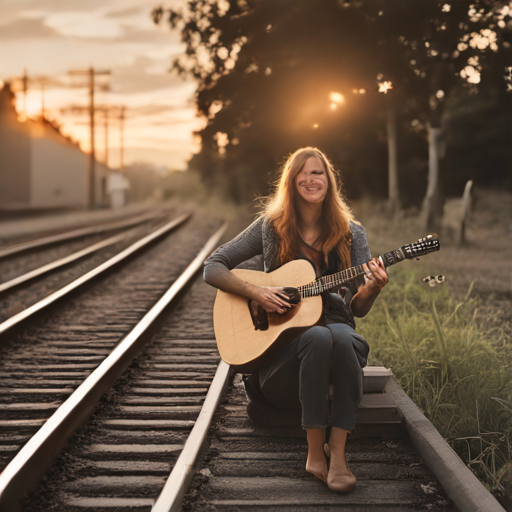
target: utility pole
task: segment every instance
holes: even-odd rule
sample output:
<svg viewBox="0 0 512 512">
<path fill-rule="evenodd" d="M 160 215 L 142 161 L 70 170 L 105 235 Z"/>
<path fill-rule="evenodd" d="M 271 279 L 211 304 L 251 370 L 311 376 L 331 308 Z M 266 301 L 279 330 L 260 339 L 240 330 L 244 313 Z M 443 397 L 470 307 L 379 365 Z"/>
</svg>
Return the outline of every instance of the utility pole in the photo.
<svg viewBox="0 0 512 512">
<path fill-rule="evenodd" d="M 28 87 L 28 80 L 26 68 L 24 68 L 24 71 L 22 79 L 23 100 L 23 112 L 26 117 L 26 99 Z"/>
<path fill-rule="evenodd" d="M 41 82 L 41 120 L 44 121 L 45 117 L 45 107 L 44 98 L 45 82 Z"/>
<path fill-rule="evenodd" d="M 116 116 L 119 120 L 120 136 L 120 162 L 119 167 L 121 172 L 124 172 L 124 125 L 126 118 L 126 106 L 118 106 L 102 105 L 94 107 L 95 113 L 100 112 L 104 115 L 104 130 L 105 158 L 104 162 L 108 167 L 108 150 L 109 152 L 108 139 L 109 120 Z M 61 109 L 61 114 L 78 114 L 89 113 L 89 107 L 88 107 L 74 105 Z M 89 124 L 91 123 L 79 122 L 75 124 Z"/>
<path fill-rule="evenodd" d="M 123 105 L 120 109 L 119 122 L 120 120 L 120 169 L 121 173 L 124 173 L 124 130 L 125 112 L 125 108 Z"/>
<path fill-rule="evenodd" d="M 46 86 L 62 86 L 62 83 L 59 81 L 46 76 L 28 77 L 26 69 L 24 69 L 23 75 L 17 78 L 21 83 L 21 90 L 23 93 L 23 113 L 27 116 L 26 109 L 26 102 L 28 90 L 30 84 L 38 84 L 41 89 L 41 120 L 44 121 L 46 116 L 45 101 L 45 90 Z"/>
<path fill-rule="evenodd" d="M 105 156 L 104 160 L 105 166 L 109 167 L 108 166 L 108 128 L 109 112 L 108 108 L 104 109 L 103 108 L 104 122 L 104 134 L 105 152 Z"/>
<path fill-rule="evenodd" d="M 95 106 L 95 113 L 101 112 L 103 116 L 104 126 L 104 149 L 105 153 L 104 160 L 105 165 L 108 167 L 108 163 L 109 159 L 108 157 L 109 147 L 109 120 L 111 115 L 120 109 L 119 107 L 106 105 L 99 106 Z M 61 109 L 61 113 L 64 114 L 70 113 L 74 114 L 89 113 L 89 107 L 72 106 L 65 108 Z M 83 125 L 90 125 L 90 122 L 79 122 L 74 124 Z"/>
<path fill-rule="evenodd" d="M 108 167 L 108 132 L 110 115 L 118 112 L 120 132 L 120 171 L 124 173 L 124 123 L 126 118 L 125 114 L 126 106 L 120 106 L 119 107 L 113 106 L 103 105 L 95 108 L 96 112 L 101 111 L 104 117 L 104 130 L 105 158 L 104 162 Z"/>
<path fill-rule="evenodd" d="M 41 89 L 41 121 L 45 122 L 44 121 L 46 117 L 45 102 L 45 87 L 48 85 L 55 85 L 60 83 L 55 81 L 44 76 L 32 78 L 28 78 L 25 71 L 23 79 L 24 87 L 27 87 L 26 83 L 36 83 L 40 85 Z"/>
<path fill-rule="evenodd" d="M 88 76 L 89 100 L 89 108 L 88 106 L 90 121 L 90 145 L 89 168 L 89 206 L 92 210 L 95 206 L 95 140 L 94 136 L 95 122 L 95 107 L 94 103 L 95 83 L 95 77 L 99 75 L 110 75 L 110 70 L 106 70 L 100 71 L 96 70 L 91 66 L 88 70 L 73 70 L 69 71 L 69 75 L 74 76 Z"/>
</svg>

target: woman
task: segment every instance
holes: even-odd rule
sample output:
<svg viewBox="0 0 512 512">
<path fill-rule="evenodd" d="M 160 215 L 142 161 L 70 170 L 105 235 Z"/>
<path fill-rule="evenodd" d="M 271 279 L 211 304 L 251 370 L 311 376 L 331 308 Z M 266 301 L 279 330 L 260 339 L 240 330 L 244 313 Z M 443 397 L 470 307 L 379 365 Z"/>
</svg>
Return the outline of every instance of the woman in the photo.
<svg viewBox="0 0 512 512">
<path fill-rule="evenodd" d="M 294 259 L 305 258 L 315 267 L 317 278 L 362 263 L 366 273 L 365 278 L 346 289 L 322 293 L 323 315 L 319 325 L 312 327 L 296 338 L 272 364 L 250 377 L 267 401 L 277 408 L 302 407 L 302 427 L 307 430 L 308 453 L 306 470 L 326 483 L 333 491 L 348 492 L 355 487 L 356 479 L 349 469 L 345 455 L 346 435 L 355 430 L 355 412 L 362 396 L 362 369 L 366 364 L 369 348 L 367 342 L 355 332 L 353 316 L 362 317 L 367 314 L 380 291 L 389 281 L 381 260 L 371 259 L 364 228 L 354 220 L 338 189 L 335 173 L 331 164 L 319 149 L 308 147 L 298 150 L 287 159 L 275 193 L 260 218 L 229 243 L 221 247 L 206 261 L 204 276 L 206 282 L 224 291 L 244 296 L 255 301 L 267 311 L 283 313 L 290 306 L 282 287 L 258 287 L 244 281 L 228 271 L 250 258 L 262 254 L 265 272 L 269 272 Z M 324 452 L 325 428 L 331 426 L 329 441 L 330 463 L 328 467 Z M 329 418 L 328 403 L 332 384 L 332 410 Z"/>
</svg>

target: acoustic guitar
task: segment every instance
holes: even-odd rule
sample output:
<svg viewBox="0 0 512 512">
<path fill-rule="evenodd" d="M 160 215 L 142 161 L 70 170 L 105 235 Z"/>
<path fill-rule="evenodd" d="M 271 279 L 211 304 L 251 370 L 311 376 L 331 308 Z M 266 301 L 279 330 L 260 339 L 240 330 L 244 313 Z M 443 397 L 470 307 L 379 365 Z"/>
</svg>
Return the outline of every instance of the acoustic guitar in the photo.
<svg viewBox="0 0 512 512">
<path fill-rule="evenodd" d="M 310 327 L 318 323 L 322 314 L 322 304 L 321 293 L 338 287 L 365 273 L 363 266 L 359 265 L 316 279 L 314 268 L 308 260 L 299 259 L 292 261 L 269 273 L 234 268 L 231 272 L 244 281 L 260 286 L 283 287 L 291 305 L 284 314 L 267 313 L 256 303 L 242 296 L 228 293 L 218 290 L 214 308 L 214 328 L 218 349 L 221 357 L 226 363 L 235 366 L 241 373 L 250 373 L 271 363 L 291 341 Z M 437 235 L 428 235 L 416 242 L 379 256 L 385 268 L 407 259 L 413 259 L 439 250 L 440 244 Z"/>
</svg>

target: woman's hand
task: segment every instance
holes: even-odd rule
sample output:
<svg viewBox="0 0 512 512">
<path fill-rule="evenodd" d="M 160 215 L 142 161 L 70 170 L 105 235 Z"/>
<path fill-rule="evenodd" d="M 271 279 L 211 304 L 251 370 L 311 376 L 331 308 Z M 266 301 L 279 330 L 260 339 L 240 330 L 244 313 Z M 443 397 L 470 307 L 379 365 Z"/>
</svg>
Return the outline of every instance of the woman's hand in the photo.
<svg viewBox="0 0 512 512">
<path fill-rule="evenodd" d="M 287 294 L 283 291 L 283 287 L 263 287 L 255 286 L 252 297 L 267 313 L 271 313 L 275 312 L 279 313 L 283 313 L 292 306 L 285 300 L 288 298 Z"/>
<path fill-rule="evenodd" d="M 360 286 L 357 293 L 353 298 L 350 305 L 350 306 L 355 317 L 364 317 L 370 310 L 376 298 L 384 286 L 388 283 L 389 279 L 384 266 L 380 259 L 375 258 L 366 264 L 362 264 L 366 274 L 365 277 L 365 284 Z"/>
<path fill-rule="evenodd" d="M 374 295 L 378 295 L 384 286 L 388 283 L 389 279 L 383 263 L 379 258 L 374 258 L 366 264 L 364 262 L 363 267 L 366 273 L 365 278 L 365 285 L 364 285 L 367 290 L 368 294 Z"/>
</svg>

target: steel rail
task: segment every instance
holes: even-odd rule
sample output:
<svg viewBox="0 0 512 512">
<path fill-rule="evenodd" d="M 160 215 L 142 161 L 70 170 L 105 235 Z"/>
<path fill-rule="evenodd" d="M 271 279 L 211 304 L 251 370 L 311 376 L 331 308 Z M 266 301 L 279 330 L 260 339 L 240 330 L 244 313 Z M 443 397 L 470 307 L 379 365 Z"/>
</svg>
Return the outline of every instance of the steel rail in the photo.
<svg viewBox="0 0 512 512">
<path fill-rule="evenodd" d="M 213 416 L 227 386 L 231 367 L 221 360 L 198 417 L 180 455 L 151 511 L 156 512 L 178 512 L 181 508 L 183 498 L 187 490 L 194 473 L 194 466 L 198 455 L 210 427 Z"/>
<path fill-rule="evenodd" d="M 108 246 L 112 245 L 125 238 L 129 235 L 129 232 L 125 232 L 96 243 L 72 254 L 49 263 L 10 280 L 0 284 L 0 293 L 4 292 L 42 275 L 56 269 L 66 265 Z"/>
<path fill-rule="evenodd" d="M 108 260 L 62 288 L 54 292 L 45 298 L 6 320 L 0 324 L 0 336 L 10 329 L 24 321 L 29 317 L 47 307 L 56 301 L 122 261 L 151 242 L 167 233 L 187 220 L 191 214 L 185 214 L 173 220 L 139 240 Z"/>
<path fill-rule="evenodd" d="M 109 389 L 116 380 L 142 350 L 146 340 L 145 336 L 173 300 L 194 277 L 201 268 L 204 260 L 217 245 L 227 226 L 226 222 L 213 234 L 199 253 L 180 276 L 124 339 L 116 346 L 112 352 L 86 379 L 56 411 L 17 454 L 0 475 L 0 511 L 17 512 L 21 510 L 20 497 L 34 488 L 60 450 L 77 428 L 87 421 L 104 392 Z"/>
<path fill-rule="evenodd" d="M 149 212 L 139 216 L 112 222 L 105 224 L 100 224 L 61 233 L 55 235 L 51 235 L 13 245 L 0 249 L 0 258 L 2 258 L 32 249 L 59 242 L 74 239 L 83 236 L 91 235 L 135 225 L 158 217 L 162 215 L 162 211 L 156 212 Z"/>
</svg>

